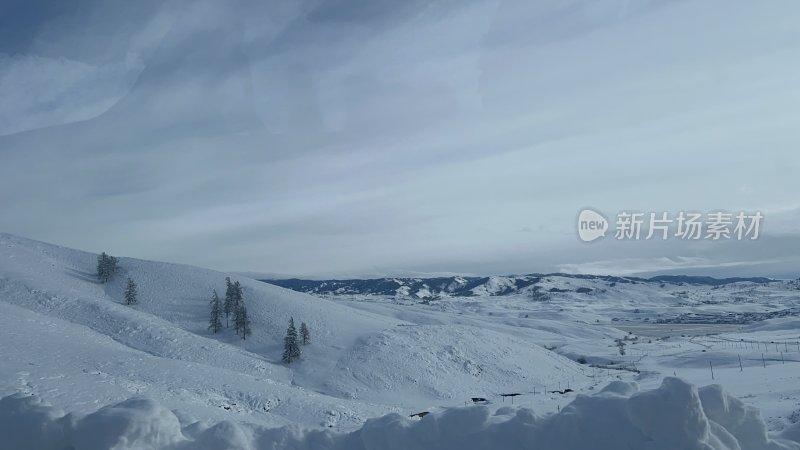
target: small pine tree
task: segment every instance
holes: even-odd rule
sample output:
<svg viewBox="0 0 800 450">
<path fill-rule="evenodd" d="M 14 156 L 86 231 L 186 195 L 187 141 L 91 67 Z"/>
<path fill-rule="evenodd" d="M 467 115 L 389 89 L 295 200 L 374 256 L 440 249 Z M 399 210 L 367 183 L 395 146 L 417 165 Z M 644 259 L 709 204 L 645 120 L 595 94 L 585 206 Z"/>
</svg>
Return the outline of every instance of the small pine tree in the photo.
<svg viewBox="0 0 800 450">
<path fill-rule="evenodd" d="M 305 322 L 301 322 L 300 329 L 300 335 L 301 341 L 303 345 L 307 345 L 311 342 L 309 329 L 308 328 Z"/>
<path fill-rule="evenodd" d="M 237 335 L 241 334 L 243 338 L 246 338 L 245 333 L 245 323 L 247 319 L 246 314 L 246 309 L 244 305 L 243 294 L 243 290 L 238 280 L 232 284 L 232 303 L 234 319 L 234 330 Z"/>
<path fill-rule="evenodd" d="M 108 282 L 117 271 L 117 258 L 109 255 L 103 252 L 97 257 L 97 275 L 100 282 L 104 283 Z"/>
<path fill-rule="evenodd" d="M 239 308 L 241 310 L 240 315 L 241 324 L 240 327 L 242 339 L 245 340 L 248 336 L 252 334 L 250 323 L 245 305 L 242 303 Z"/>
<path fill-rule="evenodd" d="M 236 306 L 233 314 L 234 318 L 234 331 L 238 336 L 242 329 L 243 323 L 243 304 L 238 304 L 240 305 Z"/>
<path fill-rule="evenodd" d="M 221 319 L 222 311 L 222 306 L 216 290 L 213 290 L 213 294 L 210 302 L 211 314 L 210 312 L 209 328 L 214 334 L 220 331 L 222 327 Z"/>
<path fill-rule="evenodd" d="M 234 288 L 233 284 L 230 279 L 230 277 L 226 277 L 226 290 L 224 306 L 224 312 L 226 319 L 226 327 L 229 327 L 229 316 L 233 313 L 235 313 L 234 302 Z"/>
<path fill-rule="evenodd" d="M 282 362 L 289 364 L 301 356 L 301 349 L 298 343 L 298 337 L 293 318 L 290 318 L 289 324 L 286 335 L 284 339 L 284 350 L 282 358 Z"/>
<path fill-rule="evenodd" d="M 137 287 L 135 283 L 132 278 L 128 277 L 127 281 L 127 285 L 125 291 L 125 301 L 126 305 L 133 305 L 138 302 L 137 295 Z"/>
<path fill-rule="evenodd" d="M 101 283 L 105 283 L 107 280 L 106 273 L 107 261 L 108 255 L 103 251 L 97 258 L 97 274 L 98 278 Z"/>
<path fill-rule="evenodd" d="M 235 281 L 233 285 L 233 302 L 234 308 L 239 306 L 240 302 L 241 304 L 243 300 L 243 289 L 240 284 L 239 281 Z"/>
<path fill-rule="evenodd" d="M 118 267 L 117 264 L 118 260 L 116 257 L 108 255 L 108 259 L 108 263 L 107 261 L 108 267 L 109 279 L 115 275 L 117 271 Z"/>
</svg>

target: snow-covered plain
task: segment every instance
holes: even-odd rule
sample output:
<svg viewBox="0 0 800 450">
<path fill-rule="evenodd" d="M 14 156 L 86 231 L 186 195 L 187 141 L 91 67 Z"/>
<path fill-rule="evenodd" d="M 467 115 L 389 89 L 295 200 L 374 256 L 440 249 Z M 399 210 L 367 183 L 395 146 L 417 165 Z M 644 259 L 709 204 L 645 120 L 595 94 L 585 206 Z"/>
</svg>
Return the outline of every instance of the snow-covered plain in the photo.
<svg viewBox="0 0 800 450">
<path fill-rule="evenodd" d="M 550 276 L 540 282 L 546 296 L 522 292 L 507 296 L 442 297 L 422 300 L 399 296 L 356 295 L 316 297 L 249 279 L 195 267 L 121 258 L 119 273 L 107 284 L 98 283 L 94 274 L 97 255 L 2 234 L 0 240 L 0 448 L 19 449 L 247 448 L 348 449 L 434 448 L 649 449 L 765 449 L 800 448 L 800 333 L 797 316 L 753 321 L 793 307 L 800 293 L 795 282 L 739 283 L 717 286 L 672 283 L 614 283 L 604 280 Z M 242 282 L 254 334 L 244 342 L 228 330 L 213 335 L 206 328 L 212 288 L 223 294 L 226 275 Z M 308 323 L 313 337 L 301 360 L 288 366 L 280 363 L 282 339 L 289 317 Z M 122 304 L 124 281 L 129 275 L 139 284 L 140 303 L 131 307 Z M 408 417 L 418 412 L 431 412 L 426 417 Z M 474 405 L 472 397 L 487 399 Z"/>
</svg>

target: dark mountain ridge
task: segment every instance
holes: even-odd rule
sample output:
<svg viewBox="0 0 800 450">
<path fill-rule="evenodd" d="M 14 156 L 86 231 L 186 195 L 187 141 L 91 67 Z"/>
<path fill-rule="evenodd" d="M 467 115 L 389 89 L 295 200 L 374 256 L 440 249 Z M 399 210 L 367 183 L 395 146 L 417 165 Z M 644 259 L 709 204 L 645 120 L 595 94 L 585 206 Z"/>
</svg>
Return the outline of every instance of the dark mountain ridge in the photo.
<svg viewBox="0 0 800 450">
<path fill-rule="evenodd" d="M 261 281 L 301 292 L 322 295 L 372 295 L 421 298 L 429 298 L 441 296 L 466 297 L 481 295 L 499 296 L 535 292 L 542 287 L 538 285 L 543 281 L 558 277 L 577 280 L 591 280 L 601 282 L 605 285 L 645 283 L 682 285 L 721 286 L 736 283 L 767 283 L 779 281 L 774 279 L 761 277 L 745 277 L 717 278 L 702 276 L 674 275 L 662 275 L 649 278 L 555 273 L 537 274 L 480 277 L 472 276 L 453 276 L 428 278 L 412 277 L 393 277 L 369 279 L 317 280 L 296 279 L 262 279 Z M 581 292 L 588 292 L 592 289 L 583 287 Z"/>
</svg>

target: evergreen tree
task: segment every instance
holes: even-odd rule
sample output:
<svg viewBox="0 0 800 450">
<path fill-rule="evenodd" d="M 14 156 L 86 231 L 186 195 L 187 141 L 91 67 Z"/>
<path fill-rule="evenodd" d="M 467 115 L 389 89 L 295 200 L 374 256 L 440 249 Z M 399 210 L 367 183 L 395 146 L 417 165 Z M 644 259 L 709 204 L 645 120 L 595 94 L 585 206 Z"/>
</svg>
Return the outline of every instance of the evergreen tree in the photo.
<svg viewBox="0 0 800 450">
<path fill-rule="evenodd" d="M 243 306 L 241 303 L 237 306 L 236 306 L 233 314 L 234 318 L 234 331 L 238 336 L 242 329 L 243 323 Z"/>
<path fill-rule="evenodd" d="M 98 278 L 101 283 L 105 283 L 110 280 L 117 270 L 117 258 L 109 255 L 103 252 L 97 257 L 97 272 Z"/>
<path fill-rule="evenodd" d="M 240 284 L 239 281 L 235 281 L 233 285 L 233 300 L 234 308 L 239 306 L 239 304 L 243 302 L 243 289 Z"/>
<path fill-rule="evenodd" d="M 221 320 L 222 310 L 222 306 L 216 290 L 213 290 L 213 294 L 210 302 L 211 314 L 210 312 L 209 328 L 214 334 L 220 331 L 222 327 Z"/>
<path fill-rule="evenodd" d="M 105 283 L 107 281 L 106 272 L 107 260 L 108 256 L 104 251 L 97 257 L 97 274 L 98 278 L 101 283 Z"/>
<path fill-rule="evenodd" d="M 125 301 L 126 305 L 133 305 L 138 302 L 137 295 L 137 287 L 135 283 L 129 276 L 127 280 L 127 285 L 125 291 Z"/>
<path fill-rule="evenodd" d="M 244 339 L 251 334 L 250 321 L 248 317 L 247 310 L 245 305 L 242 301 L 236 308 L 234 315 L 234 325 L 235 333 L 240 336 Z"/>
<path fill-rule="evenodd" d="M 244 305 L 243 294 L 243 290 L 238 280 L 232 284 L 232 304 L 234 319 L 234 329 L 236 334 L 238 335 L 242 332 L 242 337 L 245 338 L 245 333 L 246 309 Z"/>
<path fill-rule="evenodd" d="M 242 339 L 246 340 L 247 336 L 251 335 L 250 321 L 248 317 L 246 308 L 243 303 L 239 305 L 240 313 L 240 317 L 241 323 L 240 327 Z"/>
<path fill-rule="evenodd" d="M 229 327 L 229 318 L 230 314 L 235 313 L 234 302 L 234 286 L 230 279 L 230 277 L 226 277 L 226 290 L 224 306 L 224 312 L 226 319 L 226 327 Z"/>
<path fill-rule="evenodd" d="M 116 257 L 109 255 L 108 258 L 108 266 L 109 280 L 115 274 L 116 274 L 118 268 L 117 265 L 118 260 Z"/>
<path fill-rule="evenodd" d="M 293 318 L 290 318 L 289 324 L 286 335 L 284 339 L 284 350 L 282 358 L 282 362 L 289 364 L 301 356 L 301 349 L 298 341 L 298 337 Z"/>
<path fill-rule="evenodd" d="M 300 329 L 300 335 L 301 341 L 303 345 L 307 345 L 311 342 L 309 329 L 308 328 L 305 322 L 301 322 Z"/>
</svg>

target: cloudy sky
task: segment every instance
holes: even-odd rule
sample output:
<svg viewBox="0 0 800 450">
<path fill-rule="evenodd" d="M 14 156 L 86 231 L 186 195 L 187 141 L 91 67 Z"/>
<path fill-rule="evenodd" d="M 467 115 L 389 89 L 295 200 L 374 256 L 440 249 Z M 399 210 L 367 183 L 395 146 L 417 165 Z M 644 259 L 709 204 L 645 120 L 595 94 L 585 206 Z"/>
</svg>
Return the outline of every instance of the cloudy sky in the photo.
<svg viewBox="0 0 800 450">
<path fill-rule="evenodd" d="M 0 13 L 0 231 L 92 251 L 191 264 L 226 270 L 301 276 L 371 276 L 446 273 L 494 274 L 560 271 L 615 274 L 686 273 L 796 277 L 800 275 L 800 57 L 800 4 L 795 1 L 692 0 L 407 0 L 243 0 L 237 1 L 5 0 Z M 617 241 L 610 236 L 587 245 L 576 237 L 577 214 L 588 206 L 612 218 L 620 211 L 665 212 L 760 211 L 764 216 L 759 240 Z"/>
</svg>

